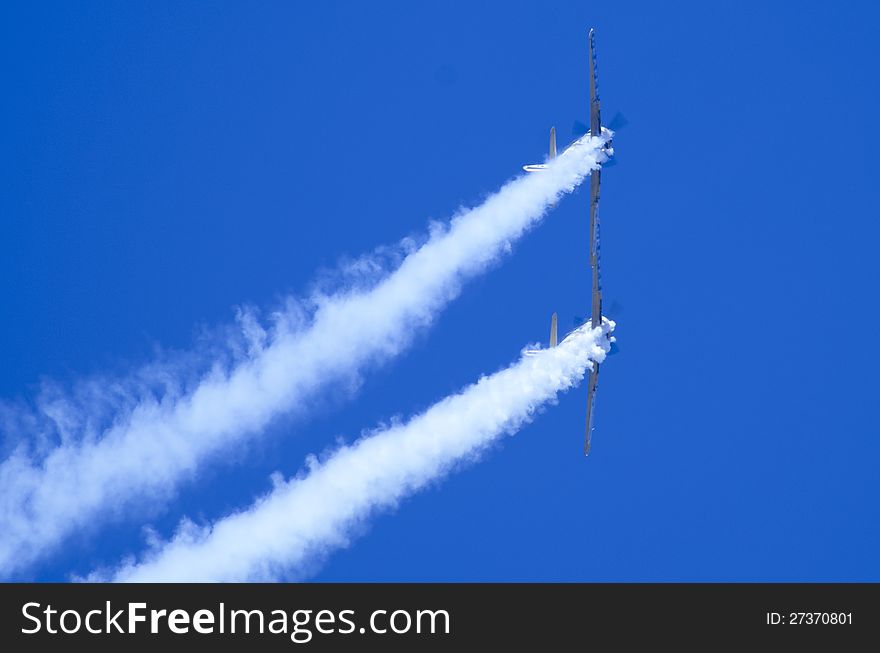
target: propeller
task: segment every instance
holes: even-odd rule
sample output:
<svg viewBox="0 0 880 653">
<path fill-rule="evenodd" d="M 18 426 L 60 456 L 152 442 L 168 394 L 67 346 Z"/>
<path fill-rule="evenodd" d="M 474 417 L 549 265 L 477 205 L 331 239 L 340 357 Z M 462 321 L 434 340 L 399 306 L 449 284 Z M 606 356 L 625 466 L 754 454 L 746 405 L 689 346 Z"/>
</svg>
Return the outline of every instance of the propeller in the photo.
<svg viewBox="0 0 880 653">
<path fill-rule="evenodd" d="M 607 127 L 614 132 L 618 132 L 630 123 L 621 112 L 617 112 L 612 118 Z M 590 130 L 589 126 L 577 120 L 573 122 L 572 131 L 574 137 L 579 138 L 587 134 Z M 615 156 L 602 164 L 603 169 L 616 166 L 619 159 Z"/>
<path fill-rule="evenodd" d="M 616 300 L 612 300 L 606 314 L 612 319 L 616 321 L 623 314 L 624 310 L 623 305 Z M 611 343 L 611 346 L 608 355 L 613 355 L 619 353 L 620 349 L 616 341 Z"/>
<path fill-rule="evenodd" d="M 607 127 L 612 131 L 617 132 L 626 127 L 629 123 L 628 119 L 618 110 L 612 118 L 610 122 L 605 125 Z M 590 127 L 584 123 L 578 120 L 575 120 L 572 126 L 572 134 L 576 137 L 580 137 L 586 134 L 590 131 Z"/>
<path fill-rule="evenodd" d="M 607 310 L 603 311 L 603 314 L 612 319 L 620 318 L 624 311 L 623 306 L 615 300 L 612 301 L 610 306 Z M 586 316 L 576 315 L 573 318 L 572 323 L 574 327 L 578 327 L 584 324 L 592 318 L 588 315 Z"/>
<path fill-rule="evenodd" d="M 603 314 L 615 320 L 624 312 L 623 305 L 616 300 L 612 300 L 607 311 L 603 311 Z M 573 317 L 573 327 L 577 328 L 585 324 L 590 320 L 590 316 L 583 316 L 577 315 Z M 615 341 L 611 346 L 609 353 L 610 356 L 620 352 L 620 348 Z"/>
</svg>

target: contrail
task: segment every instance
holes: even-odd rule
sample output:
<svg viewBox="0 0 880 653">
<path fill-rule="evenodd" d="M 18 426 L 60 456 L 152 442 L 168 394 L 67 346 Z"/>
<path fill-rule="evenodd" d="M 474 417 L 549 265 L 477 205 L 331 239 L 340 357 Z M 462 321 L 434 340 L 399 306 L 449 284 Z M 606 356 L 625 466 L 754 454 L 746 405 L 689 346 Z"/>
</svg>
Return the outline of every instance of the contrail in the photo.
<svg viewBox="0 0 880 653">
<path fill-rule="evenodd" d="M 133 512 L 148 503 L 153 511 L 167 503 L 181 483 L 234 444 L 239 445 L 263 431 L 272 419 L 299 410 L 327 382 L 355 380 L 368 364 L 384 361 L 407 348 L 416 329 L 427 327 L 442 308 L 458 294 L 461 284 L 493 263 L 565 193 L 571 191 L 605 160 L 604 139 L 585 136 L 569 155 L 552 160 L 544 172 L 513 179 L 478 207 L 458 213 L 447 225 L 435 225 L 425 243 L 409 251 L 396 269 L 371 285 L 315 297 L 307 317 L 282 312 L 270 334 L 249 316 L 242 321 L 251 349 L 233 365 L 217 364 L 187 391 L 168 391 L 157 398 L 150 393 L 132 400 L 124 390 L 98 388 L 84 407 L 71 408 L 58 401 L 40 417 L 60 442 L 41 451 L 25 433 L 11 434 L 20 444 L 0 466 L 0 574 L 8 574 L 43 557 L 72 533 L 95 529 L 101 521 Z M 97 429 L 91 415 L 121 402 L 125 409 L 111 415 L 111 424 Z M 164 382 L 172 389 L 182 384 L 173 371 Z"/>
<path fill-rule="evenodd" d="M 246 510 L 230 515 L 203 529 L 186 522 L 172 540 L 158 547 L 139 564 L 126 563 L 109 576 L 118 581 L 143 582 L 214 582 L 269 581 L 293 577 L 306 564 L 347 543 L 353 531 L 376 510 L 396 505 L 400 500 L 446 474 L 458 462 L 472 458 L 500 435 L 514 432 L 541 407 L 579 382 L 593 361 L 601 362 L 607 353 L 613 322 L 594 329 L 584 326 L 555 347 L 541 350 L 437 403 L 407 423 L 384 429 L 338 450 L 323 463 L 313 462 L 309 475 L 275 483 L 276 487 Z"/>
</svg>

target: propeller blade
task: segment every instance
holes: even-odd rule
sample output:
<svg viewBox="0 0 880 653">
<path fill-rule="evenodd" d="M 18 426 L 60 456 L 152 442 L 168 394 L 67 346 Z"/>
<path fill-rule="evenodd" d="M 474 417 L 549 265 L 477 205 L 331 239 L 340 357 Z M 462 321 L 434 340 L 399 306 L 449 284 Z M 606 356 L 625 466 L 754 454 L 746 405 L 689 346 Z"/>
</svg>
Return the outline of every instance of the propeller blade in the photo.
<svg viewBox="0 0 880 653">
<path fill-rule="evenodd" d="M 575 137 L 580 137 L 588 133 L 590 130 L 589 126 L 580 121 L 576 120 L 573 124 L 572 128 L 572 132 Z"/>
<path fill-rule="evenodd" d="M 612 118 L 607 127 L 613 131 L 617 132 L 627 126 L 629 122 L 626 118 L 621 112 L 617 112 Z"/>
<path fill-rule="evenodd" d="M 608 310 L 608 315 L 613 319 L 620 316 L 624 311 L 624 307 L 617 301 L 612 299 L 610 306 Z"/>
</svg>

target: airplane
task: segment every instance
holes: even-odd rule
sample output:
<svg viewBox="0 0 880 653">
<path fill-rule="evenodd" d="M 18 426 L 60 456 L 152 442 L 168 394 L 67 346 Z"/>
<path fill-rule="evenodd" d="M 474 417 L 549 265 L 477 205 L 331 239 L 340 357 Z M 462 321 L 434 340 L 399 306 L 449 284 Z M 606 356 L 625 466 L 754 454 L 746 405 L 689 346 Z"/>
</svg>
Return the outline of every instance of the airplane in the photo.
<svg viewBox="0 0 880 653">
<path fill-rule="evenodd" d="M 599 219 L 598 210 L 600 192 L 601 169 L 591 171 L 590 186 L 589 219 L 589 261 L 591 269 L 592 284 L 590 320 L 574 330 L 579 331 L 587 327 L 596 328 L 608 323 L 607 318 L 602 318 L 602 296 L 600 266 Z M 601 123 L 594 35 L 592 28 L 589 33 L 589 70 L 590 116 L 589 132 L 591 136 L 606 136 L 604 148 L 610 156 L 611 152 L 611 131 L 603 127 Z M 588 381 L 587 390 L 587 409 L 584 454 L 589 456 L 591 445 L 596 394 L 598 388 L 599 364 L 594 362 Z M 555 128 L 551 128 L 548 160 L 556 159 L 557 155 Z M 557 346 L 557 316 L 555 312 L 551 319 L 550 347 Z M 530 173 L 536 173 L 547 169 L 548 163 L 524 165 L 523 170 Z M 605 333 L 611 344 L 611 353 L 615 351 L 614 339 L 610 334 L 610 330 L 606 328 Z M 576 140 L 559 156 L 563 156 L 582 141 Z"/>
<path fill-rule="evenodd" d="M 596 63 L 594 47 L 594 29 L 589 31 L 590 85 L 590 108 L 591 112 L 589 128 L 579 122 L 575 123 L 575 130 L 583 130 L 578 133 L 579 137 L 570 143 L 561 154 L 557 155 L 556 131 L 554 126 L 550 130 L 548 155 L 547 162 L 552 161 L 558 157 L 564 157 L 574 148 L 583 144 L 580 136 L 587 132 L 592 136 L 602 136 L 606 138 L 603 149 L 609 158 L 613 153 L 612 144 L 613 131 L 602 126 L 599 115 L 599 102 L 596 71 Z M 549 163 L 523 165 L 522 168 L 525 172 L 532 173 L 542 172 L 549 167 Z M 626 123 L 621 114 L 611 121 L 613 125 L 620 118 Z M 605 161 L 603 165 L 610 166 L 613 161 Z"/>
</svg>

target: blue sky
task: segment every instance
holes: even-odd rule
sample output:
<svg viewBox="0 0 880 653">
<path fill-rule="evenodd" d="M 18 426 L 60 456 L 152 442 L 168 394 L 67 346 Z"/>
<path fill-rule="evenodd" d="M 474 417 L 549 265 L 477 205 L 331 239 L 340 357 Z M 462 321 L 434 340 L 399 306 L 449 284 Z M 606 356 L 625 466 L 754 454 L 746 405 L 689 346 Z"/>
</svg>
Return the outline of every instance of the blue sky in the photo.
<svg viewBox="0 0 880 653">
<path fill-rule="evenodd" d="M 586 30 L 596 26 L 604 116 L 623 111 L 630 123 L 614 140 L 619 162 L 603 176 L 603 276 L 607 307 L 617 301 L 620 352 L 603 367 L 593 454 L 583 459 L 584 390 L 578 389 L 473 465 L 379 517 L 348 549 L 336 553 L 312 576 L 316 580 L 876 580 L 880 577 L 877 464 L 875 247 L 879 235 L 875 117 L 880 114 L 873 6 L 856 2 L 830 11 L 827 3 L 626 4 L 504 3 L 434 7 L 329 3 L 307 9 L 289 3 L 196 5 L 27 3 L 2 9 L 3 177 L 0 211 L 1 398 L 29 399 L 44 377 L 67 383 L 95 374 L 126 371 L 152 359 L 156 346 L 187 351 L 203 328 L 231 322 L 235 304 L 270 307 L 286 294 L 304 292 L 323 268 L 424 230 L 428 221 L 475 203 L 544 152 L 550 124 L 562 135 L 586 113 Z M 308 420 L 274 424 L 270 436 L 188 482 L 171 507 L 77 536 L 61 552 L 22 574 L 24 579 L 61 579 L 141 550 L 145 522 L 168 536 L 182 515 L 214 520 L 266 490 L 270 472 L 296 473 L 306 455 L 397 415 L 413 414 L 479 376 L 507 365 L 526 342 L 544 339 L 552 310 L 565 326 L 587 310 L 586 192 L 561 201 L 544 225 L 521 241 L 503 264 L 473 282 L 405 356 L 367 374 L 355 401 L 324 400 Z"/>
</svg>

